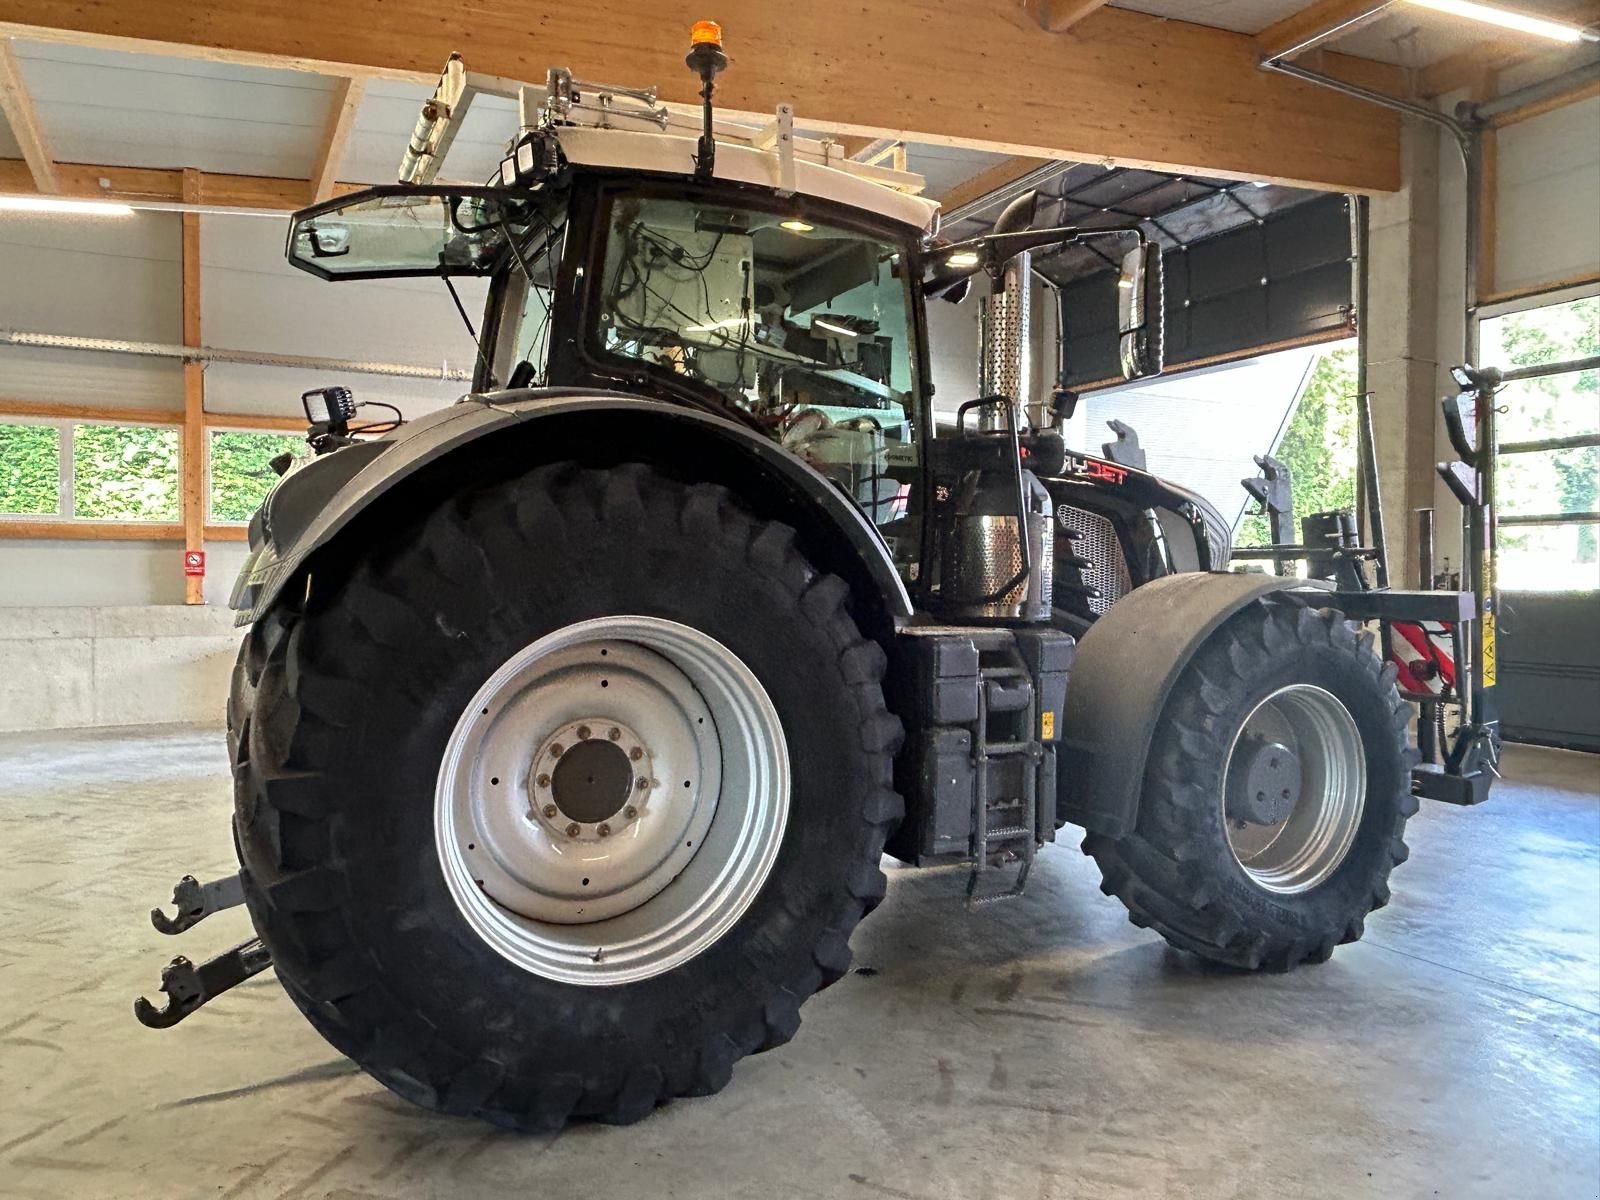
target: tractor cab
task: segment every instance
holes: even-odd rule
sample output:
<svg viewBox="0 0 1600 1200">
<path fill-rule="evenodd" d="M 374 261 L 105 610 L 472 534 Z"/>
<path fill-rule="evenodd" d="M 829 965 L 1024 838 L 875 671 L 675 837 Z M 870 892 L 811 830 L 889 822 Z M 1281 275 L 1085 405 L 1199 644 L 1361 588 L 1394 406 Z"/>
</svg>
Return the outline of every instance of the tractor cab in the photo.
<svg viewBox="0 0 1600 1200">
<path fill-rule="evenodd" d="M 1029 251 L 1091 237 L 1130 243 L 1122 290 L 1127 375 L 1159 371 L 1160 265 L 1137 230 L 1031 229 L 1032 204 L 1014 205 L 992 235 L 956 245 L 937 238 L 937 205 L 921 197 L 921 179 L 909 172 L 848 159 L 836 142 L 797 138 L 786 104 L 765 129 L 702 117 L 697 140 L 686 117 L 656 101 L 654 93 L 587 83 L 553 69 L 543 89 L 520 89 L 524 132 L 512 143 L 496 178 L 484 186 L 433 183 L 442 145 L 472 79 L 453 61 L 412 139 L 399 183 L 345 195 L 296 214 L 286 245 L 290 263 L 327 281 L 437 275 L 453 293 L 457 277 L 488 278 L 488 303 L 478 324 L 461 312 L 478 345 L 472 398 L 513 393 L 533 403 L 541 390 L 598 389 L 648 397 L 735 421 L 783 447 L 847 497 L 889 547 L 899 578 L 932 607 L 937 579 L 921 568 L 945 536 L 922 519 L 1000 450 L 982 506 L 1013 516 L 1022 486 L 1020 456 L 990 435 L 965 448 L 936 447 L 924 306 L 930 298 L 961 299 L 976 274 L 991 280 L 990 324 L 997 334 L 984 378 L 985 402 L 971 420 L 971 434 L 1036 436 L 1034 475 L 1063 464 L 1051 405 L 1034 405 L 1029 428 L 1018 298 L 1029 283 Z"/>
</svg>

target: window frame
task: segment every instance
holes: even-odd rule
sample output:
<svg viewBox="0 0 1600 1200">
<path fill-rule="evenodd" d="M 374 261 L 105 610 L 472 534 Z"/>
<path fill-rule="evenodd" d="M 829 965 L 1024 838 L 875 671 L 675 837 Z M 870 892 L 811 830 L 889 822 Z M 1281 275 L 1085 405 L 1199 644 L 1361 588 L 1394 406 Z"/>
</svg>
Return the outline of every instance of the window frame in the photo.
<svg viewBox="0 0 1600 1200">
<path fill-rule="evenodd" d="M 291 439 L 305 446 L 305 436 L 282 429 L 231 424 L 226 426 L 209 425 L 205 428 L 204 449 L 203 492 L 204 496 L 203 523 L 207 528 L 248 528 L 251 518 L 229 519 L 218 516 L 213 508 L 214 494 L 213 490 L 214 438 L 220 434 L 257 434 Z M 275 479 L 268 489 L 277 484 Z"/>
<path fill-rule="evenodd" d="M 1600 282 L 1590 282 L 1576 287 L 1553 290 L 1485 306 L 1473 314 L 1473 342 L 1475 350 L 1481 351 L 1483 323 L 1507 317 L 1557 307 L 1600 296 Z M 1497 435 L 1492 450 L 1497 474 L 1505 457 L 1575 448 L 1600 447 L 1600 427 L 1590 433 L 1501 443 Z M 1553 528 L 1592 525 L 1600 532 L 1600 510 L 1565 513 L 1496 514 L 1496 524 L 1502 528 L 1537 527 Z M 1509 367 L 1485 361 L 1479 365 L 1499 368 L 1509 376 L 1508 383 L 1570 375 L 1600 369 L 1600 357 L 1591 356 L 1524 368 Z M 1600 576 L 1593 585 L 1584 591 L 1600 593 Z M 1523 590 L 1512 584 L 1508 590 Z"/>
<path fill-rule="evenodd" d="M 122 419 L 110 413 L 103 416 L 48 416 L 29 414 L 13 414 L 0 410 L 0 424 L 49 426 L 59 430 L 57 508 L 53 514 L 0 513 L 0 527 L 30 523 L 67 523 L 85 527 L 182 526 L 182 468 L 181 464 L 183 415 L 175 412 L 172 420 Z M 75 462 L 76 426 L 95 425 L 166 429 L 172 429 L 179 437 L 180 465 L 176 481 L 180 514 L 171 520 L 155 520 L 114 517 L 88 517 L 77 514 L 75 491 L 76 477 Z"/>
</svg>

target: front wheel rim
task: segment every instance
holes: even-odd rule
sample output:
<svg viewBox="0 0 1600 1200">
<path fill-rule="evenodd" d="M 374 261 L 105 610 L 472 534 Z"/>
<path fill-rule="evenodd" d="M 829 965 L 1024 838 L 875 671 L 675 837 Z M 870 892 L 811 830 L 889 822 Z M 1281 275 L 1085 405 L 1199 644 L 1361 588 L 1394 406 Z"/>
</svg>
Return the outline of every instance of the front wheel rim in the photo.
<svg viewBox="0 0 1600 1200">
<path fill-rule="evenodd" d="M 1294 684 L 1276 690 L 1258 703 L 1233 735 L 1224 765 L 1221 807 L 1230 852 L 1249 878 L 1263 889 L 1282 896 L 1304 893 L 1326 881 L 1347 858 L 1361 821 L 1367 790 L 1365 751 L 1360 732 L 1347 707 L 1329 691 L 1309 684 Z M 1283 812 L 1271 805 L 1281 797 L 1265 795 L 1263 780 L 1283 783 Z"/>
<path fill-rule="evenodd" d="M 731 650 L 699 629 L 661 618 L 621 615 L 584 620 L 548 634 L 515 654 L 484 683 L 457 721 L 442 759 L 435 795 L 435 840 L 446 883 L 458 909 L 475 935 L 511 962 L 543 978 L 589 986 L 619 985 L 662 974 L 703 953 L 729 930 L 752 903 L 773 868 L 787 823 L 791 788 L 787 746 L 776 710 L 758 679 Z"/>
</svg>

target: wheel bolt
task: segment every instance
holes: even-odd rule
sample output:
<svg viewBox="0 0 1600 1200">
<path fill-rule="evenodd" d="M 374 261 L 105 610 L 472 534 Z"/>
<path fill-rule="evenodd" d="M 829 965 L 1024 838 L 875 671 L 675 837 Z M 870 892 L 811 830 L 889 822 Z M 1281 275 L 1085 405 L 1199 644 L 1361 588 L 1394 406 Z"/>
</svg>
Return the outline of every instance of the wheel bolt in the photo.
<svg viewBox="0 0 1600 1200">
<path fill-rule="evenodd" d="M 580 826 L 576 823 L 569 823 L 566 828 L 566 832 L 569 837 L 575 837 L 579 835 L 580 831 Z"/>
<path fill-rule="evenodd" d="M 580 725 L 576 731 L 577 737 L 581 740 L 588 740 L 591 735 L 591 731 L 589 727 L 585 725 Z"/>
<path fill-rule="evenodd" d="M 637 761 L 642 759 L 644 753 L 642 748 L 636 746 L 631 749 L 629 753 L 630 760 Z"/>
<path fill-rule="evenodd" d="M 545 817 L 551 819 L 555 818 L 558 812 L 557 807 L 553 804 L 549 804 L 544 807 L 543 812 Z"/>
<path fill-rule="evenodd" d="M 551 746 L 551 755 L 554 757 L 559 757 L 563 752 L 564 748 L 560 743 L 556 743 Z"/>
<path fill-rule="evenodd" d="M 640 776 L 636 782 L 636 789 L 642 792 L 648 790 L 650 786 L 650 782 L 648 778 Z"/>
<path fill-rule="evenodd" d="M 609 824 L 605 823 L 601 823 L 597 828 L 598 835 L 603 838 L 609 836 L 611 830 Z"/>
<path fill-rule="evenodd" d="M 612 727 L 608 733 L 609 740 L 616 741 L 620 739 L 621 733 L 620 728 L 616 727 Z"/>
<path fill-rule="evenodd" d="M 550 786 L 551 778 L 548 774 L 541 773 L 536 779 L 536 786 L 540 788 L 547 788 Z"/>
<path fill-rule="evenodd" d="M 631 820 L 636 818 L 638 814 L 638 810 L 631 805 L 624 808 L 624 814 L 625 818 Z"/>
</svg>

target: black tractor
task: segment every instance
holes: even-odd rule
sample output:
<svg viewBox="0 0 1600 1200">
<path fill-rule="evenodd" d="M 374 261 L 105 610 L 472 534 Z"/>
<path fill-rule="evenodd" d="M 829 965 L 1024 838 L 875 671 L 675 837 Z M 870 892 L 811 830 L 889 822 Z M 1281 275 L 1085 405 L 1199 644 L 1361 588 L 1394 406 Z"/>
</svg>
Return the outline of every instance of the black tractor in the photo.
<svg viewBox="0 0 1600 1200">
<path fill-rule="evenodd" d="M 286 246 L 291 263 L 326 280 L 481 277 L 489 282 L 473 388 L 458 403 L 379 434 L 342 388 L 307 393 L 314 455 L 288 469 L 250 525 L 250 555 L 231 601 L 246 632 L 226 717 L 236 791 L 237 880 L 180 884 L 178 930 L 242 896 L 259 937 L 199 966 L 180 958 L 164 973 L 165 1008 L 139 1003 L 146 1024 L 170 1025 L 268 962 L 314 1028 L 389 1088 L 426 1107 L 532 1130 L 580 1117 L 633 1122 L 672 1097 L 718 1091 L 739 1059 L 793 1038 L 803 1002 L 849 969 L 851 931 L 885 896 L 884 853 L 914 865 L 969 864 L 972 902 L 1019 893 L 1039 848 L 1076 824 L 1110 894 L 1175 946 L 1234 968 L 1280 970 L 1324 960 L 1386 902 L 1414 799 L 1409 706 L 1360 621 L 1384 617 L 1371 593 L 1288 576 L 1228 573 L 1228 529 L 1202 500 L 1151 477 L 1125 454 L 1069 454 L 1054 423 L 1064 397 L 1034 405 L 1018 384 L 1029 252 L 1091 237 L 1119 249 L 1123 372 L 1131 379 L 1161 370 L 1161 254 L 1136 230 L 1034 229 L 1024 201 L 983 238 L 948 244 L 910 175 L 846 160 L 837 145 L 796 138 L 789 111 L 738 137 L 709 111 L 720 45 L 698 26 L 690 63 L 703 77 L 706 115 L 687 128 L 650 93 L 585 84 L 560 71 L 524 95 L 524 126 L 490 185 L 428 184 L 463 83 L 455 62 L 413 136 L 404 183 L 358 191 L 296 214 Z M 983 391 L 935 421 L 924 304 L 977 284 L 989 293 Z"/>
</svg>

